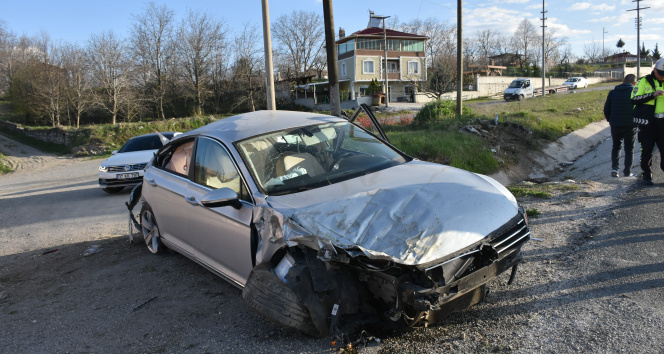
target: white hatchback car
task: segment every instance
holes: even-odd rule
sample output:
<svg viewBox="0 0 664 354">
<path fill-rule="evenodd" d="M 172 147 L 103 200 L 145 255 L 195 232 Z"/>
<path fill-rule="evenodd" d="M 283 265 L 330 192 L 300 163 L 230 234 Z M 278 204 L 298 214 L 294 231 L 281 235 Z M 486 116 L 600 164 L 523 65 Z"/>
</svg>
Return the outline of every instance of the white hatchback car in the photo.
<svg viewBox="0 0 664 354">
<path fill-rule="evenodd" d="M 586 78 L 580 77 L 572 77 L 567 80 L 567 81 L 562 84 L 565 86 L 569 86 L 570 89 L 585 88 L 588 86 L 588 82 Z"/>
<path fill-rule="evenodd" d="M 155 133 L 147 134 L 131 138 L 118 150 L 112 151 L 112 156 L 102 162 L 99 168 L 99 184 L 103 191 L 110 193 L 115 193 L 119 192 L 126 186 L 134 186 L 142 181 L 145 169 L 148 163 L 153 157 L 155 152 L 174 137 L 180 134 L 179 132 L 167 132 L 163 133 Z"/>
</svg>

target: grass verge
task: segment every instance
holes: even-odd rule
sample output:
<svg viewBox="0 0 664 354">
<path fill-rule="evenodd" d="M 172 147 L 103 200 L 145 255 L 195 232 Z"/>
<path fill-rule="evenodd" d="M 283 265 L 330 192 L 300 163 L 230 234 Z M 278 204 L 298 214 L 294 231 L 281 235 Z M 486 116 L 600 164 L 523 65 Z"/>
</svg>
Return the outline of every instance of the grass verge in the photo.
<svg viewBox="0 0 664 354">
<path fill-rule="evenodd" d="M 550 140 L 555 140 L 590 123 L 603 120 L 603 107 L 606 99 L 607 91 L 584 91 L 573 93 L 548 95 L 544 98 L 540 97 L 502 104 L 486 105 L 471 105 L 472 110 L 475 115 L 489 119 L 494 119 L 495 115 L 499 113 L 499 122 L 513 122 L 531 129 L 534 138 Z"/>
<path fill-rule="evenodd" d="M 508 187 L 509 191 L 517 198 L 522 197 L 526 197 L 531 196 L 536 198 L 540 198 L 547 199 L 552 197 L 554 192 L 558 192 L 565 193 L 573 191 L 578 190 L 578 185 L 574 184 L 548 183 L 544 184 L 532 184 L 513 186 Z"/>
<path fill-rule="evenodd" d="M 3 163 L 6 156 L 4 154 L 0 153 L 0 174 L 5 174 L 13 171 L 11 168 Z"/>
</svg>

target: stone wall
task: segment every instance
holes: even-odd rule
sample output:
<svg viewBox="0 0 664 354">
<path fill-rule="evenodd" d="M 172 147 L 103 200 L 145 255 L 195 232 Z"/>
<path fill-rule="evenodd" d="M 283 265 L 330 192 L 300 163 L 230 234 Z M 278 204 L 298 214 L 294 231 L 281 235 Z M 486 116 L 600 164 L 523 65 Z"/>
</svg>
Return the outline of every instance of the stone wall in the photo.
<svg viewBox="0 0 664 354">
<path fill-rule="evenodd" d="M 23 127 L 21 124 L 0 120 L 0 127 L 5 130 L 13 131 L 47 142 L 70 146 L 71 141 L 70 136 L 71 133 L 60 128 L 42 129 L 34 129 L 27 127 Z"/>
</svg>

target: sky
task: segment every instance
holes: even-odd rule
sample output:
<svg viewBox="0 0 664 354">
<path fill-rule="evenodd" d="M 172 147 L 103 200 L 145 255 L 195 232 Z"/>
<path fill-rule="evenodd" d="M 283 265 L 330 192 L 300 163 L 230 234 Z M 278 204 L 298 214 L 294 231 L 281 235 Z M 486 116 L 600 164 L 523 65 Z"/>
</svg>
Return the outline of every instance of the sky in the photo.
<svg viewBox="0 0 664 354">
<path fill-rule="evenodd" d="M 118 36 L 129 36 L 134 15 L 143 14 L 148 2 L 144 0 L 118 0 L 108 1 L 86 0 L 66 0 L 62 1 L 46 0 L 0 0 L 0 22 L 4 22 L 8 30 L 18 35 L 35 36 L 44 30 L 54 42 L 62 41 L 84 45 L 91 36 L 111 30 Z M 625 42 L 624 50 L 633 53 L 637 51 L 636 11 L 626 11 L 637 7 L 635 0 L 544 0 L 545 4 L 547 29 L 556 28 L 558 36 L 566 36 L 576 57 L 584 57 L 584 47 L 595 41 L 611 53 L 618 51 L 616 44 L 620 38 Z M 402 22 L 418 19 L 435 18 L 456 25 L 457 1 L 451 0 L 332 0 L 336 34 L 341 26 L 347 35 L 367 27 L 370 9 L 379 15 L 396 17 Z M 463 0 L 463 37 L 472 37 L 477 31 L 489 29 L 511 36 L 517 26 L 524 18 L 532 21 L 540 33 L 543 0 Z M 262 13 L 261 0 L 206 0 L 153 0 L 156 5 L 164 5 L 173 10 L 178 21 L 184 17 L 189 9 L 204 12 L 222 21 L 231 32 L 239 32 L 247 23 L 256 25 L 262 30 Z M 664 0 L 643 0 L 638 3 L 641 8 L 650 8 L 640 11 L 642 23 L 640 38 L 646 49 L 653 49 L 658 43 L 660 54 L 664 52 Z M 270 22 L 297 10 L 314 11 L 323 14 L 322 0 L 269 0 Z"/>
</svg>

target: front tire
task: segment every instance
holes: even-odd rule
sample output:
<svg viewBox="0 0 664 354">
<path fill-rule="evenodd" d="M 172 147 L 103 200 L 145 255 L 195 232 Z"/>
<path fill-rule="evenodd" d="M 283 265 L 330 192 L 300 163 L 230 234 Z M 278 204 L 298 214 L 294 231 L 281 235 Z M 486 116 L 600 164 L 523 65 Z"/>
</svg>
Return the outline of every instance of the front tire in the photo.
<svg viewBox="0 0 664 354">
<path fill-rule="evenodd" d="M 164 248 L 163 244 L 161 243 L 159 229 L 156 220 L 152 211 L 149 205 L 144 204 L 141 210 L 141 228 L 145 243 L 149 251 L 154 254 L 157 254 L 162 252 Z"/>
<path fill-rule="evenodd" d="M 255 266 L 252 271 L 246 284 L 242 295 L 247 305 L 267 319 L 275 324 L 293 331 L 299 332 L 312 337 L 320 337 L 325 334 L 319 333 L 312 320 L 308 310 L 298 299 L 294 291 L 283 282 L 271 271 L 269 262 Z"/>
</svg>

